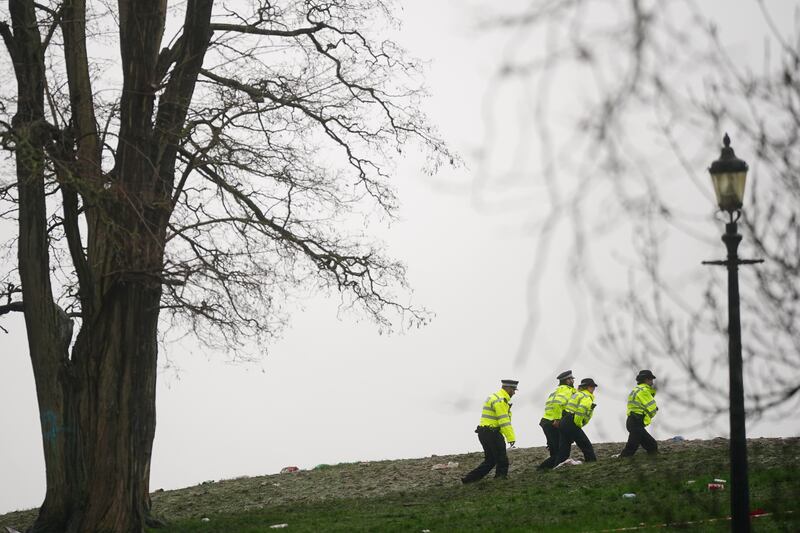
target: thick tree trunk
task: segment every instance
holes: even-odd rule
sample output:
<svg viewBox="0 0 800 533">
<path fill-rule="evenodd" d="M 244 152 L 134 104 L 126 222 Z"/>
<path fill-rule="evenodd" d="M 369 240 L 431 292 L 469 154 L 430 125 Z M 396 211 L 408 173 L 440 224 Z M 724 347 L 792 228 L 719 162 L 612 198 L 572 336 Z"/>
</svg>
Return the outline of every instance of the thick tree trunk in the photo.
<svg viewBox="0 0 800 533">
<path fill-rule="evenodd" d="M 108 304 L 93 323 L 81 331 L 73 353 L 73 362 L 66 365 L 53 384 L 38 387 L 48 481 L 47 495 L 32 532 L 142 532 L 148 510 L 149 470 L 155 427 L 155 400 L 157 345 L 156 337 L 160 291 L 156 285 L 118 280 L 106 295 Z M 46 374 L 38 361 L 35 365 L 37 376 Z"/>
<path fill-rule="evenodd" d="M 77 438 L 68 440 L 68 454 L 85 467 L 85 477 L 82 481 L 80 500 L 65 530 L 70 532 L 101 531 L 142 531 L 148 510 L 147 501 L 151 452 L 155 429 L 155 400 L 157 349 L 157 329 L 160 292 L 157 284 L 120 279 L 105 293 L 105 304 L 91 325 L 80 333 L 74 352 L 75 372 L 78 384 L 75 400 L 78 408 L 79 432 Z"/>
</svg>

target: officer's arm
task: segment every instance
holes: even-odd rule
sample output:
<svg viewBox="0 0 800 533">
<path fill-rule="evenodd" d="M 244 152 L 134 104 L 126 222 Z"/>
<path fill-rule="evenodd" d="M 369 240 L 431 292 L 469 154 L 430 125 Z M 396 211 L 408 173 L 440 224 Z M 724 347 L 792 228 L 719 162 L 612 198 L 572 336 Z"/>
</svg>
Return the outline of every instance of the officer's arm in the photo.
<svg viewBox="0 0 800 533">
<path fill-rule="evenodd" d="M 590 421 L 593 415 L 595 406 L 596 404 L 592 403 L 592 399 L 590 397 L 586 396 L 582 401 L 587 413 L 586 424 Z"/>
<path fill-rule="evenodd" d="M 515 442 L 516 438 L 511 421 L 509 406 L 505 401 L 499 401 L 495 403 L 495 412 L 500 430 L 507 442 Z"/>
<path fill-rule="evenodd" d="M 651 418 L 655 416 L 658 409 L 655 398 L 653 396 L 649 391 L 643 390 L 640 395 L 640 400 L 643 407 L 649 417 Z"/>
</svg>

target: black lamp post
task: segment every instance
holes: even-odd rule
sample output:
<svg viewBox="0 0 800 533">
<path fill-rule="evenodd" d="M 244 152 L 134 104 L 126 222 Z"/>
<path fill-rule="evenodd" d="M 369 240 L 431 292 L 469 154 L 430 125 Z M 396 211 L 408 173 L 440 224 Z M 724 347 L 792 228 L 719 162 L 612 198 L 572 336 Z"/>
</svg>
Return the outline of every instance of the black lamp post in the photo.
<svg viewBox="0 0 800 533">
<path fill-rule="evenodd" d="M 750 533 L 748 472 L 746 440 L 740 312 L 738 277 L 738 265 L 759 263 L 763 260 L 747 260 L 738 258 L 737 249 L 742 237 L 737 231 L 737 222 L 741 215 L 748 166 L 746 162 L 736 157 L 730 145 L 730 138 L 725 134 L 723 141 L 724 145 L 719 159 L 713 162 L 709 168 L 719 208 L 728 213 L 729 219 L 722 239 L 727 248 L 727 259 L 722 261 L 703 261 L 704 264 L 725 265 L 728 271 L 729 357 L 730 438 L 731 486 L 731 500 L 732 530 L 738 533 Z"/>
</svg>

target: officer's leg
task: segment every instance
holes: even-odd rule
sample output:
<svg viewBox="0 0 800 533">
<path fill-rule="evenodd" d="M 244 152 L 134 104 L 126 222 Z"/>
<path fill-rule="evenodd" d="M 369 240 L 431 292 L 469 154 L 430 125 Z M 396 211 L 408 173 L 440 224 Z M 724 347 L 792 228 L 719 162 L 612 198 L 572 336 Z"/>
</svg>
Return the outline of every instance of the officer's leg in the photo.
<svg viewBox="0 0 800 533">
<path fill-rule="evenodd" d="M 497 461 L 495 454 L 495 447 L 492 438 L 495 432 L 485 431 L 478 431 L 478 437 L 484 451 L 484 461 L 477 466 L 477 467 L 462 478 L 462 483 L 468 483 L 480 480 L 494 467 Z"/>
<path fill-rule="evenodd" d="M 581 428 L 576 428 L 575 437 L 575 442 L 582 451 L 586 462 L 591 462 L 596 461 L 596 456 L 592 444 Z"/>
<path fill-rule="evenodd" d="M 626 428 L 629 432 L 629 436 L 626 445 L 620 453 L 620 457 L 628 457 L 634 455 L 638 448 L 642 439 L 642 433 L 644 430 L 643 417 L 632 414 L 628 416 L 626 423 Z"/>
<path fill-rule="evenodd" d="M 574 441 L 573 432 L 575 428 L 574 424 L 571 418 L 563 417 L 560 422 L 559 433 L 559 451 L 553 464 L 554 467 L 566 460 L 570 455 L 572 442 Z"/>
<path fill-rule="evenodd" d="M 643 426 L 641 434 L 641 443 L 642 447 L 646 450 L 648 454 L 652 455 L 658 453 L 658 445 L 656 440 L 651 436 L 647 430 Z"/>
<path fill-rule="evenodd" d="M 500 432 L 495 432 L 496 437 L 494 444 L 495 448 L 496 465 L 495 478 L 506 478 L 508 473 L 509 466 L 509 462 L 507 454 L 505 439 Z"/>
<path fill-rule="evenodd" d="M 559 433 L 558 428 L 554 427 L 551 421 L 542 420 L 540 424 L 546 437 L 547 447 L 550 456 L 544 460 L 537 468 L 542 469 L 553 467 L 559 451 Z"/>
</svg>

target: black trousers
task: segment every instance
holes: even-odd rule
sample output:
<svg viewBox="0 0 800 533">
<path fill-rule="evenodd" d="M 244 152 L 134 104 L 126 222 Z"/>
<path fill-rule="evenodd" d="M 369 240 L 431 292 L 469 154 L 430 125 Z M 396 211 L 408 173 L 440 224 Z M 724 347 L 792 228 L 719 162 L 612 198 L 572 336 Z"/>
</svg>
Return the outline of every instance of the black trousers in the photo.
<svg viewBox="0 0 800 533">
<path fill-rule="evenodd" d="M 560 422 L 559 429 L 559 451 L 552 467 L 554 467 L 570 457 L 571 446 L 573 442 L 580 448 L 583 453 L 585 462 L 596 461 L 596 456 L 590 441 L 582 429 L 576 426 L 574 422 L 574 415 L 571 413 L 564 413 Z"/>
<path fill-rule="evenodd" d="M 495 478 L 503 478 L 507 477 L 509 465 L 505 440 L 500 431 L 492 428 L 485 428 L 479 427 L 476 431 L 481 445 L 484 451 L 484 461 L 462 478 L 462 483 L 468 483 L 480 480 L 488 474 L 492 469 L 496 467 L 495 474 Z"/>
<path fill-rule="evenodd" d="M 556 459 L 559 451 L 559 444 L 560 440 L 559 433 L 559 429 L 553 425 L 553 421 L 542 418 L 539 424 L 541 426 L 546 438 L 548 453 L 549 451 L 549 457 L 539 464 L 537 468 L 542 469 L 552 468 L 555 464 Z"/>
<path fill-rule="evenodd" d="M 626 445 L 620 453 L 620 457 L 628 457 L 633 455 L 638 449 L 640 445 L 646 450 L 648 454 L 654 454 L 658 452 L 658 448 L 657 441 L 647 432 L 643 419 L 643 415 L 632 413 L 626 418 L 626 428 L 629 432 L 629 436 Z"/>
</svg>

